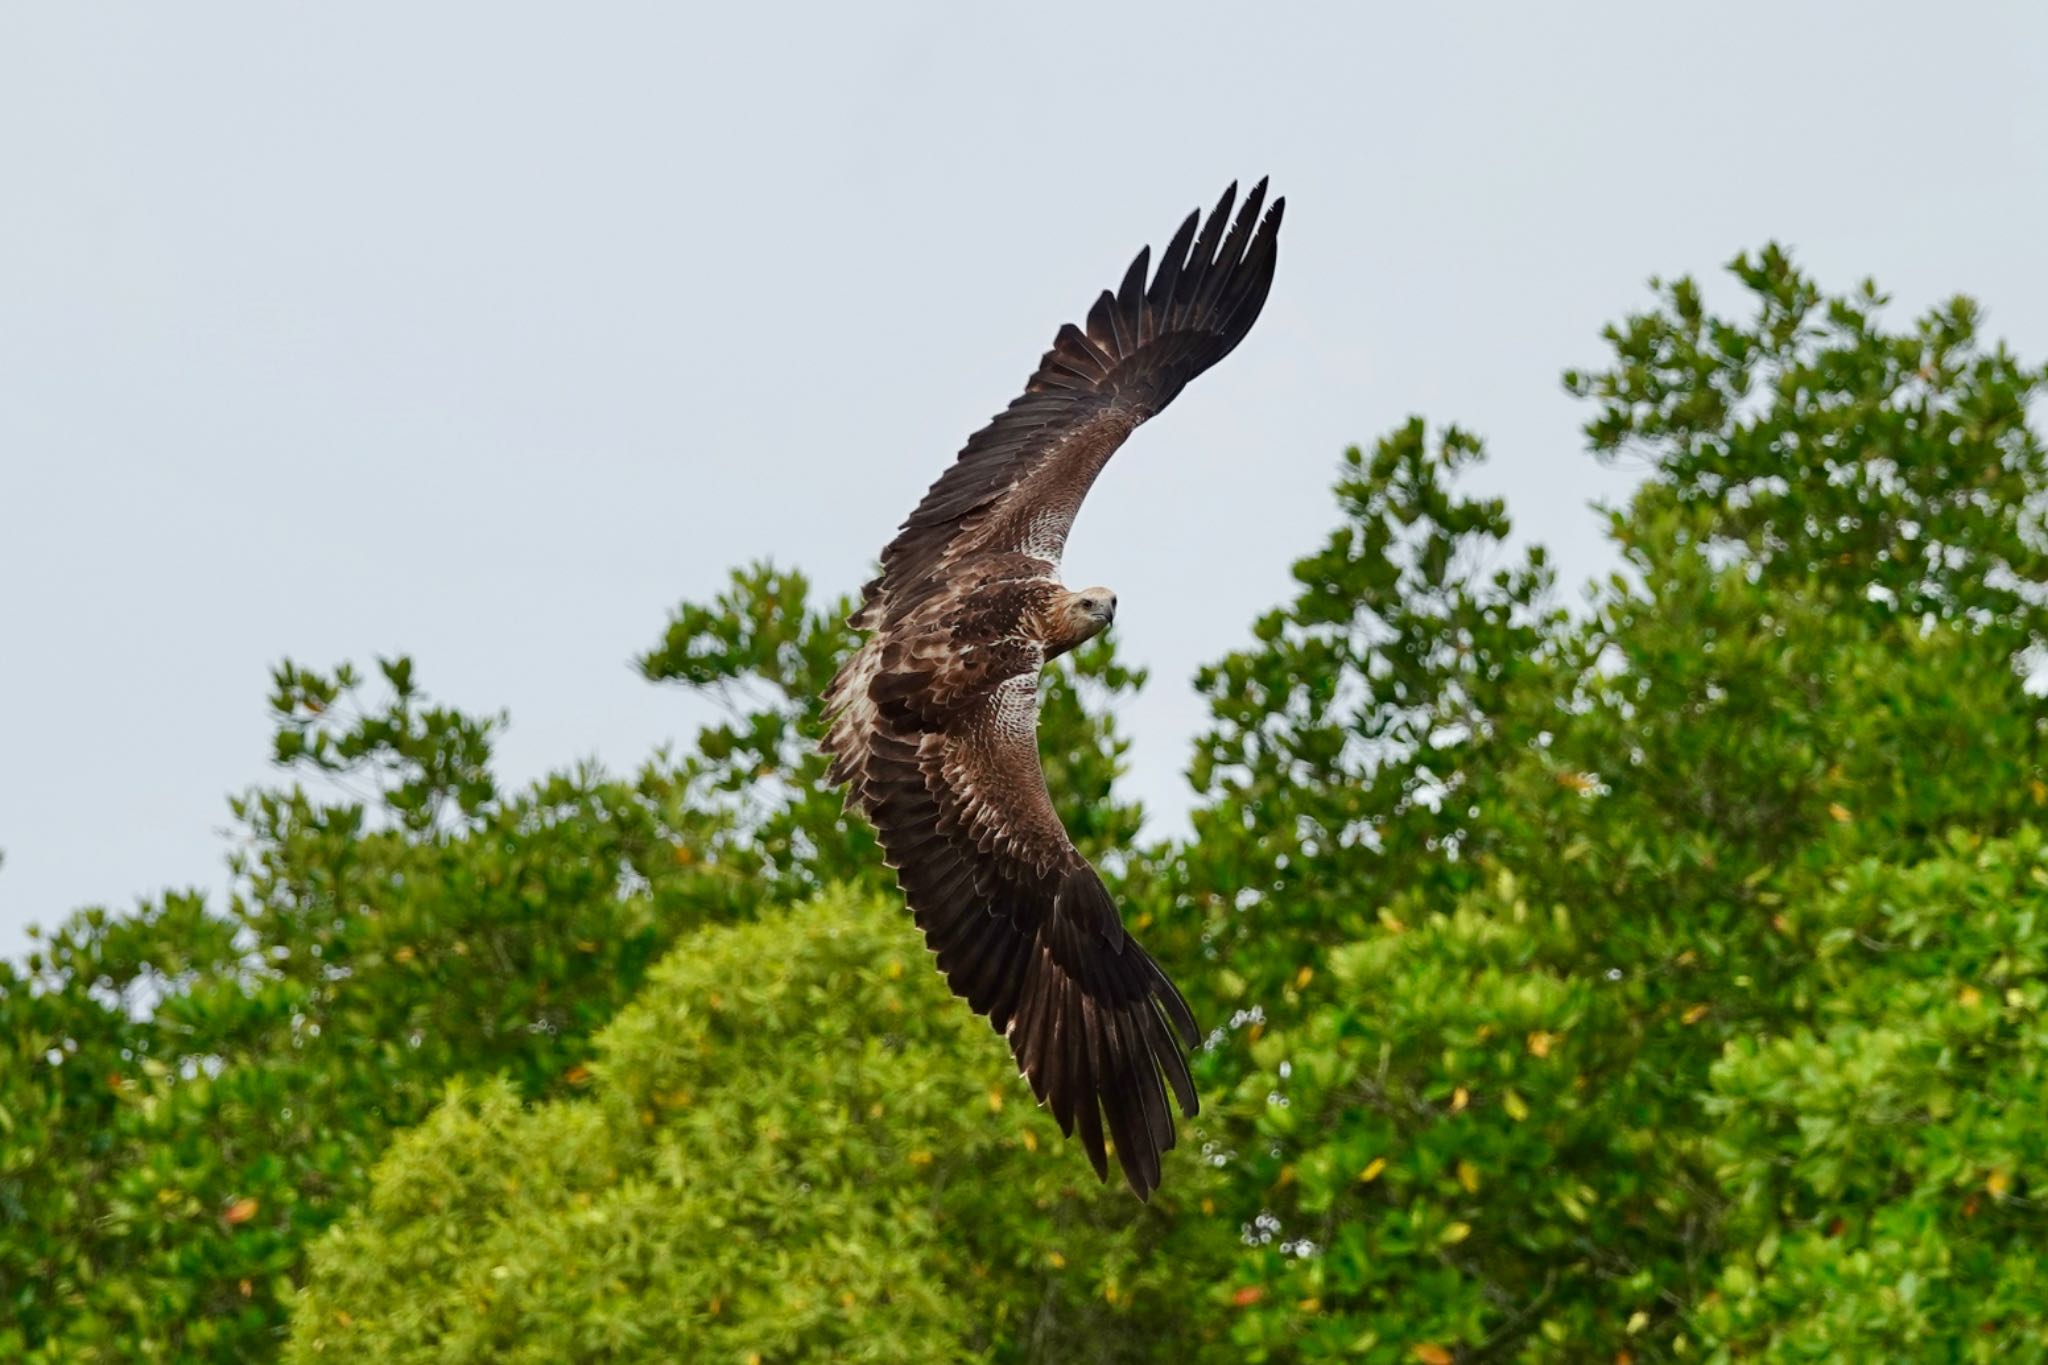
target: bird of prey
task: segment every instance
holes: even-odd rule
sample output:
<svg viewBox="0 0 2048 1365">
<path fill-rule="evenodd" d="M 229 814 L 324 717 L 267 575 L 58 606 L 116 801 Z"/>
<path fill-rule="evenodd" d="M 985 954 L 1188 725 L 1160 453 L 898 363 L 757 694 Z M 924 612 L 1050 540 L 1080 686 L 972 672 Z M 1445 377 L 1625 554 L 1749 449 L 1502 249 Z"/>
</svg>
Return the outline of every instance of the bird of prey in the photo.
<svg viewBox="0 0 2048 1365">
<path fill-rule="evenodd" d="M 1077 1133 L 1100 1179 L 1107 1179 L 1104 1123 L 1128 1183 L 1142 1201 L 1159 1185 L 1161 1156 L 1176 1141 L 1166 1085 L 1190 1119 L 1199 1109 L 1186 1058 L 1201 1036 L 1185 1000 L 1158 964 L 1130 937 L 1100 876 L 1072 844 L 1051 803 L 1036 744 L 1040 669 L 1109 626 L 1118 599 L 1105 587 L 1070 592 L 1058 579 L 1065 539 L 1088 488 L 1129 434 L 1240 343 L 1260 313 L 1273 280 L 1284 199 L 1265 212 L 1263 179 L 1233 216 L 1234 184 L 1207 217 L 1188 215 L 1147 280 L 1150 248 L 1140 251 L 1115 292 L 1103 291 L 1081 326 L 1065 324 L 1017 399 L 967 443 L 891 540 L 850 624 L 868 635 L 825 692 L 829 778 L 873 824 L 914 918 L 950 987 L 1007 1039 L 1022 1074 L 1068 1136 Z"/>
</svg>

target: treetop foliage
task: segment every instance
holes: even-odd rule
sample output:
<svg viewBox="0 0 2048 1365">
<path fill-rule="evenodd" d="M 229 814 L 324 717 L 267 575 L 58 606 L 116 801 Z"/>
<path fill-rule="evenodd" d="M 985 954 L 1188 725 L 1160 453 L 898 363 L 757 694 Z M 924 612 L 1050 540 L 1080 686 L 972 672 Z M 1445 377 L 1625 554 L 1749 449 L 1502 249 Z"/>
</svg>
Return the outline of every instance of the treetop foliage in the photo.
<svg viewBox="0 0 2048 1365">
<path fill-rule="evenodd" d="M 846 608 L 791 571 L 756 565 L 677 614 L 639 666 L 720 706 L 694 743 L 625 779 L 582 767 L 509 791 L 490 756 L 500 721 L 431 704 L 400 659 L 369 677 L 282 665 L 273 702 L 283 784 L 238 799 L 237 890 L 224 907 L 173 894 L 130 913 L 81 912 L 0 977 L 0 1354 L 27 1359 L 570 1359 L 1387 1362 L 2037 1358 L 2048 1335 L 2040 1100 L 2048 1055 L 2048 752 L 2028 669 L 2043 644 L 2048 455 L 2027 417 L 2048 377 L 1990 341 L 1964 299 L 1898 326 L 1874 285 L 1831 295 L 1772 247 L 1732 263 L 1743 305 L 1724 315 L 1680 279 L 1607 333 L 1608 360 L 1568 375 L 1594 456 L 1639 464 L 1644 482 L 1604 523 L 1626 566 L 1568 613 L 1541 550 L 1513 547 L 1507 507 L 1463 490 L 1481 441 L 1416 419 L 1344 457 L 1332 532 L 1295 565 L 1296 591 L 1194 680 L 1210 716 L 1191 753 L 1192 836 L 1150 843 L 1113 786 L 1125 750 L 1110 711 L 1145 679 L 1100 638 L 1051 674 L 1041 740 L 1060 812 L 1211 1031 L 1195 1065 L 1205 1101 L 1150 1208 L 1097 1184 L 1011 1075 L 999 1039 L 948 998 L 893 897 L 870 836 L 820 785 L 815 699 L 847 646 Z"/>
<path fill-rule="evenodd" d="M 1170 1331 L 1183 1283 L 1158 1244 L 1189 1187 L 1149 1214 L 1102 1197 L 1020 1081 L 1004 1074 L 1002 1045 L 980 1020 L 957 1008 L 885 899 L 840 895 L 702 933 L 656 968 L 640 995 L 595 1039 L 584 1092 L 532 1109 L 502 1083 L 459 1089 L 387 1156 L 365 1213 L 316 1248 L 312 1288 L 296 1304 L 294 1360 L 588 1360 L 660 1355 L 684 1341 L 699 1359 L 783 1358 L 887 1361 L 982 1358 L 1007 1338 L 1031 1339 L 1051 1359 L 1088 1359 L 1094 1335 L 1144 1319 Z"/>
</svg>

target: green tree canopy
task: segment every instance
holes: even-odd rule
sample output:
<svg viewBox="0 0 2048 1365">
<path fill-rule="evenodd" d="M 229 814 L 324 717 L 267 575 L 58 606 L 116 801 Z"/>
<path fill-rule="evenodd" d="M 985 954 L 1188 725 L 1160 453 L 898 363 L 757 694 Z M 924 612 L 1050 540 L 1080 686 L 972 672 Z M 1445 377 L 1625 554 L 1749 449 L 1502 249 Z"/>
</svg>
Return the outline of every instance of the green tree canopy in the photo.
<svg viewBox="0 0 2048 1365">
<path fill-rule="evenodd" d="M 1192 837 L 1149 844 L 1113 785 L 1124 751 L 1108 709 L 1141 679 L 1099 641 L 1055 673 L 1040 736 L 1060 812 L 1212 1031 L 1195 1065 L 1205 1101 L 1150 1207 L 1100 1185 L 1013 1080 L 1000 1041 L 943 993 L 864 831 L 818 783 L 816 696 L 847 643 L 844 608 L 791 572 L 756 566 L 675 615 L 641 670 L 712 697 L 721 718 L 629 779 L 573 768 L 509 792 L 490 766 L 497 722 L 430 704 L 400 659 L 378 678 L 279 669 L 277 757 L 300 781 L 245 796 L 233 901 L 171 895 L 131 913 L 83 912 L 0 979 L 0 1354 L 34 1360 L 360 1358 L 1366 1361 L 2037 1358 L 2048 1335 L 2040 1214 L 2048 715 L 2027 674 L 2043 644 L 2048 454 L 2027 418 L 2048 377 L 1984 338 L 1966 300 L 1895 325 L 1873 285 L 1831 295 L 1770 248 L 1732 263 L 1742 306 L 1721 314 L 1685 279 L 1607 333 L 1609 360 L 1568 376 L 1594 457 L 1635 461 L 1644 481 L 1604 522 L 1624 569 L 1563 611 L 1541 550 L 1517 547 L 1506 507 L 1464 489 L 1480 440 L 1418 419 L 1344 458 L 1334 530 L 1295 566 L 1296 590 L 1195 680 L 1211 716 L 1192 753 Z"/>
<path fill-rule="evenodd" d="M 373 681 L 345 665 L 328 674 L 285 662 L 273 676 L 274 758 L 305 780 L 236 799 L 235 895 L 222 911 L 187 893 L 122 913 L 85 910 L 48 936 L 22 967 L 0 963 L 0 1286 L 0 1357 L 249 1361 L 275 1355 L 311 1239 L 366 1193 L 371 1165 L 394 1135 L 423 1119 L 450 1080 L 499 1080 L 531 1100 L 585 1085 L 592 1034 L 638 991 L 652 963 L 694 927 L 742 919 L 828 878 L 884 883 L 870 840 L 815 794 L 815 761 L 795 731 L 842 631 L 843 610 L 808 611 L 802 579 L 758 567 L 738 572 L 710 609 L 686 604 L 646 671 L 714 695 L 727 711 L 679 761 L 661 755 L 628 780 L 582 765 L 508 792 L 492 771 L 492 745 L 504 719 L 468 715 L 425 698 L 407 658 L 382 662 Z M 1061 671 L 1046 720 L 1074 793 L 1097 795 L 1098 840 L 1133 833 L 1138 814 L 1105 799 L 1124 746 L 1101 705 L 1139 681 L 1104 644 Z"/>
<path fill-rule="evenodd" d="M 1183 1169 L 1176 1190 L 1153 1210 L 1104 1197 L 1007 1066 L 1001 1040 L 952 1001 L 894 904 L 842 895 L 692 935 L 594 1043 L 590 1093 L 529 1109 L 503 1084 L 460 1090 L 386 1156 L 364 1213 L 317 1247 L 312 1288 L 297 1302 L 293 1360 L 959 1360 L 1032 1355 L 1058 1360 L 1150 1359 L 1106 1346 L 1176 1332 L 1186 1267 L 1159 1252 L 1173 1210 L 1200 1196 L 1199 1170 Z"/>
<path fill-rule="evenodd" d="M 1952 861 L 1983 840 L 2028 866 L 2044 787 L 2043 703 L 2025 689 L 2021 659 L 2039 640 L 2044 450 L 2024 417 L 2045 376 L 1980 341 L 1961 301 L 1898 333 L 1883 328 L 1875 289 L 1829 299 L 1775 250 L 1735 262 L 1751 316 L 1712 317 L 1689 281 L 1660 290 L 1655 308 L 1611 331 L 1613 366 L 1566 380 L 1599 407 L 1587 430 L 1595 451 L 1644 459 L 1647 480 L 1609 526 L 1629 565 L 1574 619 L 1544 609 L 1539 558 L 1494 569 L 1506 523 L 1443 486 L 1472 443 L 1404 429 L 1339 484 L 1347 518 L 1322 553 L 1297 564 L 1300 596 L 1258 628 L 1259 644 L 1203 676 L 1216 719 L 1195 766 L 1211 792 L 1183 882 L 1218 968 L 1200 977 L 1243 1022 L 1212 1065 L 1231 1098 L 1218 1117 L 1243 1160 L 1226 1206 L 1251 1229 L 1235 1338 L 1251 1359 L 1689 1358 L 1802 1345 L 1893 1358 L 1987 1358 L 2041 1338 L 2038 1313 L 1957 1313 L 1973 1282 L 2028 1284 L 2032 1259 L 1980 1253 L 1989 1206 L 2025 1222 L 2027 1206 L 1984 1183 L 2021 1165 L 1987 1135 L 2040 1112 L 2031 1085 L 1988 1086 L 1976 1056 L 1923 1046 L 1925 1095 L 1890 1112 L 1936 1131 L 1863 1149 L 1877 1165 L 1851 1198 L 1770 1198 L 1757 1179 L 1821 1126 L 1783 1113 L 1759 1147 L 1730 1149 L 1731 1100 L 1774 1060 L 1782 1104 L 1840 1043 L 1843 972 L 1880 1000 L 2010 989 L 1999 920 L 1955 926 L 1968 954 L 1875 929 L 1857 952 L 1827 923 L 1847 878 L 1942 884 L 1968 874 Z M 1973 1088 L 1986 1110 L 1974 1140 L 1939 1111 L 1943 1087 Z M 1943 1185 L 1905 1164 L 1920 1142 L 1957 1145 Z M 1741 1271 L 1796 1245 L 1811 1259 L 1769 1281 Z"/>
</svg>

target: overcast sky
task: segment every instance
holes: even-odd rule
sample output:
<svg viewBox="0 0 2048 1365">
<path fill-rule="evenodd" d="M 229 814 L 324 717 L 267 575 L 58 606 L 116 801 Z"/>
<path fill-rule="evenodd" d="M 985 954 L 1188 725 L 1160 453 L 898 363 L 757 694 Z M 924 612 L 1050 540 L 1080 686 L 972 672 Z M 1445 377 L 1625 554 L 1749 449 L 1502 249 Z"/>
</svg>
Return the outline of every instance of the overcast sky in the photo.
<svg viewBox="0 0 2048 1365">
<path fill-rule="evenodd" d="M 1558 371 L 1600 359 L 1599 327 L 1642 303 L 1648 275 L 1712 271 L 1738 249 L 1779 237 L 1836 287 L 1874 274 L 1908 311 L 1963 290 L 2026 357 L 2048 353 L 2048 8 L 2032 4 L 1640 5 L 1101 6 L 489 4 L 12 5 L 0 18 L 0 953 L 21 950 L 26 925 L 183 886 L 222 887 L 227 794 L 267 779 L 266 669 L 284 655 L 317 665 L 407 650 L 436 697 L 514 718 L 501 752 L 514 779 L 590 756 L 625 769 L 702 718 L 682 695 L 641 683 L 628 667 L 680 598 L 714 593 L 730 566 L 762 556 L 848 589 L 968 433 L 1013 395 L 1058 326 L 1228 181 L 1268 173 L 1290 202 L 1275 293 L 1249 341 L 1137 436 L 1099 482 L 1069 545 L 1067 581 L 1115 587 L 1123 647 L 1155 680 L 1125 719 L 1137 740 L 1132 786 L 1169 829 L 1182 808 L 1194 667 L 1235 645 L 1334 520 L 1327 490 L 1341 452 L 1418 412 L 1482 432 L 1494 453 L 1483 479 L 1576 581 L 1609 565 L 1587 503 L 1628 487 L 1585 455 Z"/>
</svg>

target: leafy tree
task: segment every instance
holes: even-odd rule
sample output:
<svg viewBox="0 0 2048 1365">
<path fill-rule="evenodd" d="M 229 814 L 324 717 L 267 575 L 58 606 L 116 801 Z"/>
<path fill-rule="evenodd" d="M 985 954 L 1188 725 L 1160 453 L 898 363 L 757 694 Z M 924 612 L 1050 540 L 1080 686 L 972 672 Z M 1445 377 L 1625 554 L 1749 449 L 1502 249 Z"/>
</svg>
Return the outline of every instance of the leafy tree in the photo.
<svg viewBox="0 0 2048 1365">
<path fill-rule="evenodd" d="M 1154 1360 L 1159 1340 L 1180 1333 L 1186 1263 L 1157 1254 L 1172 1210 L 1202 1196 L 1201 1166 L 1186 1162 L 1174 1192 L 1152 1208 L 1101 1198 L 1052 1123 L 1008 1070 L 1001 1041 L 951 999 L 894 904 L 840 896 L 692 935 L 594 1044 L 591 1093 L 524 1110 L 510 1087 L 462 1088 L 383 1160 L 364 1212 L 316 1247 L 313 1285 L 297 1304 L 291 1360 L 735 1360 Z"/>
<path fill-rule="evenodd" d="M 1756 1197 L 1727 1138 L 1725 1114 L 1745 1050 L 1822 1027 L 1830 988 L 1805 906 L 1826 902 L 1845 869 L 1874 862 L 1890 876 L 1943 878 L 1953 825 L 1977 838 L 2019 836 L 2043 799 L 2042 705 L 2025 691 L 2018 661 L 2036 641 L 2043 449 L 2023 418 L 2044 377 L 1977 341 L 1971 307 L 1953 303 L 1903 333 L 1883 330 L 1875 290 L 1828 300 L 1776 250 L 1734 264 L 1756 307 L 1748 321 L 1707 316 L 1687 281 L 1661 292 L 1658 308 L 1611 332 L 1616 364 L 1567 383 L 1602 406 L 1587 430 L 1597 452 L 1645 458 L 1647 482 L 1611 528 L 1633 571 L 1604 586 L 1585 619 L 1560 622 L 1519 590 L 1539 569 L 1459 579 L 1442 627 L 1399 628 L 1346 551 L 1382 533 L 1384 507 L 1423 502 L 1408 485 L 1442 467 L 1382 449 L 1330 550 L 1297 566 L 1304 590 L 1250 651 L 1207 677 L 1217 724 L 1199 753 L 1224 760 L 1192 866 L 1231 846 L 1256 894 L 1210 905 L 1206 929 L 1244 1022 L 1213 1066 L 1234 1088 L 1218 1119 L 1244 1168 L 1225 1188 L 1247 1235 L 1236 1337 L 1252 1359 L 1691 1358 L 1703 1352 L 1870 1343 L 1920 1357 L 1974 1357 L 2029 1330 L 2028 1319 L 1914 1312 L 1867 1329 L 1814 1300 L 1838 1281 L 1782 1278 L 1731 1310 L 1758 1247 L 1814 1235 L 1797 1207 Z M 1900 1288 L 1867 1267 L 1902 1225 L 1970 1247 L 1956 1201 L 1894 1205 L 1909 1174 L 1878 1148 L 1854 1214 L 1883 1224 L 1841 1279 L 1874 1304 Z M 1993 1131 L 2023 1120 L 2017 1088 L 1988 1101 Z M 1420 541 L 1428 562 L 1450 562 L 1442 515 Z M 1398 741 L 1384 744 L 1389 708 L 1420 703 Z M 2011 1298 L 2033 1273 L 2026 1259 L 1997 1264 Z M 1414 571 L 1390 539 L 1378 580 Z M 1259 815 L 1277 795 L 1288 818 L 1275 832 Z"/>
<path fill-rule="evenodd" d="M 1600 407 L 1585 429 L 1596 456 L 1647 461 L 1652 477 L 1637 503 L 1638 517 L 1673 505 L 1698 512 L 1680 536 L 1738 558 L 1762 577 L 1803 590 L 1817 580 L 1842 607 L 1878 615 L 1951 620 L 2034 638 L 2039 606 L 2030 588 L 2048 576 L 2048 543 L 2042 536 L 2044 450 L 2026 415 L 2044 376 L 1980 336 L 1978 307 L 1957 297 L 1899 332 L 1883 329 L 1884 295 L 1868 280 L 1850 295 L 1828 297 L 1776 246 L 1735 258 L 1729 268 L 1755 302 L 1747 321 L 1711 316 L 1690 279 L 1659 287 L 1659 306 L 1607 331 L 1615 362 L 1603 371 L 1566 373 L 1567 388 Z"/>
<path fill-rule="evenodd" d="M 1149 847 L 1112 787 L 1124 750 L 1106 709 L 1141 680 L 1100 641 L 1053 672 L 1040 735 L 1060 812 L 1214 1029 L 1196 1065 L 1206 1101 L 1152 1206 L 1095 1185 L 1008 1073 L 1001 1045 L 929 972 L 865 832 L 819 784 L 816 697 L 849 644 L 845 601 L 817 603 L 802 576 L 757 565 L 676 617 L 640 667 L 723 708 L 687 751 L 623 780 L 581 768 L 507 794 L 488 762 L 496 723 L 430 705 L 397 660 L 372 701 L 354 673 L 278 672 L 278 759 L 316 782 L 246 796 L 237 897 L 222 915 L 189 896 L 73 918 L 22 968 L 0 967 L 0 1353 L 30 1359 L 266 1359 L 291 1314 L 295 1358 L 1250 1360 L 1986 1359 L 2039 1353 L 2042 1033 L 2048 714 L 2025 684 L 2043 645 L 2048 455 L 2026 417 L 2048 377 L 1982 337 L 1966 300 L 1895 328 L 1874 286 L 1829 296 L 1774 247 L 1732 263 L 1746 309 L 1722 316 L 1684 279 L 1608 333 L 1609 362 L 1569 376 L 1595 456 L 1639 462 L 1643 484 L 1606 522 L 1626 569 L 1565 614 L 1540 551 L 1513 551 L 1505 507 L 1460 491 L 1479 441 L 1416 421 L 1346 458 L 1334 532 L 1295 568 L 1298 590 L 1197 681 L 1213 717 L 1193 752 L 1194 839 Z"/>
<path fill-rule="evenodd" d="M 1483 455 L 1476 438 L 1452 428 L 1433 440 L 1418 419 L 1386 438 L 1369 454 L 1352 447 L 1335 491 L 1344 519 L 1321 550 L 1293 566 L 1300 589 L 1293 602 L 1254 623 L 1252 644 L 1197 675 L 1214 722 L 1196 741 L 1191 780 L 1202 799 L 1177 880 L 1181 904 L 1197 908 L 1208 957 L 1227 964 L 1226 996 L 1260 998 L 1285 989 L 1318 945 L 1347 941 L 1376 923 L 1385 891 L 1428 877 L 1452 892 L 1472 883 L 1470 842 L 1498 800 L 1498 774 L 1520 736 L 1503 727 L 1510 697 L 1544 687 L 1546 638 L 1562 621 L 1548 601 L 1549 573 L 1540 548 L 1520 564 L 1499 567 L 1510 525 L 1501 503 L 1459 496 L 1451 481 Z"/>
<path fill-rule="evenodd" d="M 2048 848 L 2038 830 L 2023 825 L 2011 838 L 1988 840 L 1958 832 L 1938 855 L 1904 868 L 1869 858 L 1845 865 L 1825 890 L 1785 911 L 1793 933 L 1810 946 L 1809 1001 L 1795 1027 L 1731 1039 L 1710 1072 L 1705 1151 L 1730 1202 L 1723 1233 L 1729 1247 L 1695 1316 L 1703 1342 L 1718 1357 L 2004 1360 L 2037 1356 L 2048 1333 L 2048 1237 L 2038 1191 L 2048 1163 L 2048 1132 L 2039 1121 L 2048 1065 Z"/>
<path fill-rule="evenodd" d="M 647 670 L 717 697 L 729 711 L 678 764 L 657 759 L 628 781 L 582 766 L 506 793 L 490 767 L 499 718 L 477 717 L 430 702 L 405 658 L 382 663 L 373 685 L 348 665 L 326 674 L 285 662 L 274 675 L 275 760 L 310 780 L 238 798 L 237 893 L 221 915 L 196 896 L 171 896 L 125 916 L 94 909 L 72 918 L 22 968 L 0 968 L 0 1016 L 10 1060 L 0 1086 L 0 1354 L 41 1358 L 258 1360 L 274 1353 L 310 1240 L 364 1193 L 370 1166 L 394 1134 L 424 1118 L 450 1078 L 499 1078 L 530 1099 L 586 1086 L 590 1037 L 637 991 L 651 964 L 683 932 L 743 917 L 828 877 L 883 879 L 869 841 L 817 790 L 811 746 L 795 734 L 844 638 L 840 610 L 810 611 L 802 579 L 758 569 L 741 573 L 711 607 L 685 604 Z M 1124 750 L 1100 705 L 1143 680 L 1102 648 L 1062 673 L 1047 710 L 1077 799 L 1104 795 Z M 1137 811 L 1103 801 L 1096 816 L 1107 839 L 1135 832 Z"/>
<path fill-rule="evenodd" d="M 747 882 L 693 855 L 698 832 L 660 769 L 625 784 L 584 769 L 506 796 L 488 769 L 494 723 L 428 704 L 401 659 L 382 666 L 385 695 L 375 700 L 350 668 L 327 676 L 286 664 L 275 675 L 278 760 L 322 777 L 325 793 L 300 786 L 256 792 L 234 803 L 247 846 L 237 855 L 238 889 L 225 915 L 210 914 L 196 896 L 169 897 L 130 916 L 91 910 L 71 920 L 2 985 L 15 1064 L 0 1081 L 0 1108 L 22 1120 L 0 1126 L 0 1207 L 10 1226 L 0 1250 L 0 1297 L 10 1306 L 0 1340 L 13 1357 L 246 1360 L 272 1353 L 308 1238 L 349 1206 L 391 1132 L 424 1116 L 448 1076 L 503 1074 L 528 1095 L 572 1085 L 590 1033 L 632 990 L 687 918 L 728 918 L 751 905 Z"/>
</svg>

